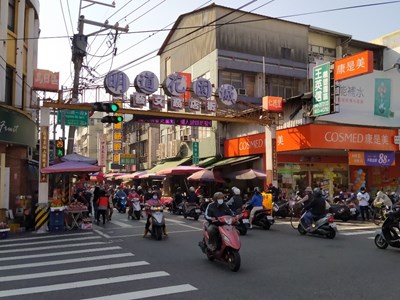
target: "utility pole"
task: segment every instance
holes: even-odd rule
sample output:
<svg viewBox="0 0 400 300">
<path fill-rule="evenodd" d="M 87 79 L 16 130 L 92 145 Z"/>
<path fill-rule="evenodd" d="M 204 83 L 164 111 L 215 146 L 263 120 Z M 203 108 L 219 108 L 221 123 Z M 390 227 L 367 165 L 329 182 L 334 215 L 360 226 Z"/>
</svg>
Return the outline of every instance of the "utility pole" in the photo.
<svg viewBox="0 0 400 300">
<path fill-rule="evenodd" d="M 79 84 L 80 72 L 82 67 L 83 59 L 86 55 L 87 42 L 88 36 L 94 35 L 109 29 L 114 29 L 118 31 L 128 32 L 129 28 L 128 26 L 121 28 L 117 22 L 115 25 L 109 25 L 107 20 L 103 23 L 88 20 L 87 21 L 83 15 L 80 15 L 78 23 L 78 33 L 74 35 L 72 42 L 72 61 L 74 64 L 74 78 L 72 92 L 72 97 L 71 102 L 74 104 L 79 102 Z M 69 128 L 67 148 L 67 154 L 72 154 L 74 145 L 74 140 L 76 128 L 75 126 L 70 126 Z M 94 4 L 98 4 L 115 8 L 115 1 L 111 4 L 102 3 L 97 1 L 87 0 L 81 0 L 80 4 L 79 13 L 80 14 L 81 10 Z M 87 35 L 83 35 L 84 27 L 84 23 L 104 28 L 100 30 Z M 82 1 L 90 3 L 86 6 L 82 7 Z"/>
</svg>

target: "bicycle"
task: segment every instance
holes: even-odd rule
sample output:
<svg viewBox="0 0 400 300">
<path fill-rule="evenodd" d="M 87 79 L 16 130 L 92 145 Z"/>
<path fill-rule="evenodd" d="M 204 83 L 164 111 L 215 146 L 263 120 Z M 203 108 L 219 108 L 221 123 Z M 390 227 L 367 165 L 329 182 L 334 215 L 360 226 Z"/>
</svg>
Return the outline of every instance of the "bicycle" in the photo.
<svg viewBox="0 0 400 300">
<path fill-rule="evenodd" d="M 291 223 L 292 228 L 297 230 L 299 223 L 303 206 L 302 204 L 297 204 L 297 203 L 289 207 L 290 225 Z"/>
</svg>

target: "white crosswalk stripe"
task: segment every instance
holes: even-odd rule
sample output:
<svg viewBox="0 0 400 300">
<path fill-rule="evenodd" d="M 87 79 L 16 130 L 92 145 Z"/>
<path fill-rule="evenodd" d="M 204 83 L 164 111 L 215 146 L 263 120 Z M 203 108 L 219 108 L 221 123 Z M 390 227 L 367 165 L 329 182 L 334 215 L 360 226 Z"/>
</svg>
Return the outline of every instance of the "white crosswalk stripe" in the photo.
<svg viewBox="0 0 400 300">
<path fill-rule="evenodd" d="M 162 270 L 154 270 L 150 263 L 142 260 L 133 260 L 136 256 L 130 252 L 125 252 L 120 246 L 111 246 L 109 242 L 103 242 L 103 237 L 91 232 L 89 234 L 75 233 L 18 238 L 2 241 L 0 253 L 2 264 L 0 268 L 0 299 L 11 297 L 29 297 L 29 299 L 45 299 L 48 293 L 50 298 L 56 298 L 59 294 L 61 298 L 78 299 L 137 299 L 195 291 L 197 288 L 185 282 L 171 284 L 171 279 L 167 279 L 168 284 L 163 283 L 162 278 L 167 278 L 172 275 Z M 114 284 L 123 284 L 124 290 L 107 288 Z M 110 294 L 110 290 L 119 292 Z M 78 248 L 85 246 L 84 250 Z M 147 285 L 140 284 L 145 281 Z"/>
</svg>

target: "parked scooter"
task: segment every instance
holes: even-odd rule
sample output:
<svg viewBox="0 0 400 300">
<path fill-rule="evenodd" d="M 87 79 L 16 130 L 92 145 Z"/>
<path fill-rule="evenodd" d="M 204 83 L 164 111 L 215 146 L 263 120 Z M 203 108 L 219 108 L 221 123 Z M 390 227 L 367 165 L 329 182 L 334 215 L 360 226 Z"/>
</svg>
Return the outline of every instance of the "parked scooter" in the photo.
<svg viewBox="0 0 400 300">
<path fill-rule="evenodd" d="M 258 226 L 261 227 L 266 230 L 269 230 L 272 224 L 273 225 L 274 223 L 274 219 L 272 215 L 272 210 L 268 209 L 261 209 L 257 211 L 256 211 L 253 218 L 252 225 Z M 252 207 L 251 205 L 245 205 L 245 209 L 249 218 L 250 214 Z M 245 220 L 245 218 L 243 218 L 243 222 L 244 222 L 248 223 L 249 219 Z"/>
<path fill-rule="evenodd" d="M 116 207 L 119 213 L 126 213 L 127 203 L 127 198 L 125 197 L 117 197 L 116 200 Z"/>
<path fill-rule="evenodd" d="M 201 242 L 199 242 L 199 246 L 204 254 L 206 254 L 207 258 L 211 261 L 215 260 L 215 259 L 228 264 L 230 269 L 235 272 L 239 270 L 241 262 L 239 251 L 241 246 L 241 244 L 238 232 L 233 225 L 238 221 L 238 217 L 227 216 L 218 217 L 218 222 L 222 225 L 218 226 L 219 232 L 219 238 L 217 244 L 217 251 L 212 251 L 208 246 L 209 237 L 207 232 L 208 222 L 206 221 L 204 222 L 203 227 L 203 238 Z"/>
<path fill-rule="evenodd" d="M 165 220 L 163 212 L 163 206 L 151 206 L 147 212 L 151 214 L 150 221 L 150 225 L 149 232 L 150 232 L 152 237 L 153 237 L 157 240 L 162 240 L 163 228 L 165 225 Z"/>
<path fill-rule="evenodd" d="M 289 216 L 289 202 L 286 200 L 277 200 L 279 201 L 273 202 L 273 217 L 278 217 L 285 218 Z"/>
<path fill-rule="evenodd" d="M 358 217 L 360 213 L 357 208 L 357 205 L 355 203 L 356 196 L 352 193 L 351 198 L 350 196 L 347 200 L 346 198 L 346 203 L 350 211 L 351 219 L 356 220 L 357 220 Z"/>
<path fill-rule="evenodd" d="M 332 239 L 336 236 L 337 228 L 333 215 L 328 213 L 328 214 L 321 218 L 317 220 L 312 220 L 316 223 L 311 231 L 307 231 L 304 219 L 306 212 L 304 212 L 300 219 L 300 221 L 297 229 L 301 235 L 304 235 L 308 233 L 312 235 L 318 235 L 325 236 L 330 239 Z"/>
<path fill-rule="evenodd" d="M 345 204 L 344 200 L 337 200 L 335 204 L 330 204 L 330 206 L 328 212 L 332 214 L 334 218 L 335 219 L 339 219 L 343 221 L 344 222 L 346 222 L 351 219 L 352 215 L 350 209 L 346 203 Z"/>
<path fill-rule="evenodd" d="M 133 220 L 134 217 L 136 220 L 140 220 L 141 216 L 142 218 L 141 211 L 142 209 L 140 203 L 139 198 L 134 198 L 130 201 L 132 201 L 131 205 L 128 211 L 128 219 L 130 216 Z"/>
<path fill-rule="evenodd" d="M 183 204 L 182 215 L 183 213 L 184 218 L 191 217 L 195 219 L 193 220 L 198 220 L 201 214 L 201 210 L 198 204 L 194 203 L 191 203 L 184 201 L 187 202 Z"/>
<path fill-rule="evenodd" d="M 396 248 L 400 248 L 400 229 L 399 225 L 400 219 L 400 211 L 396 211 L 387 213 L 387 217 L 383 224 L 381 229 L 377 233 L 374 240 L 376 246 L 380 249 L 385 249 L 389 246 Z"/>
</svg>

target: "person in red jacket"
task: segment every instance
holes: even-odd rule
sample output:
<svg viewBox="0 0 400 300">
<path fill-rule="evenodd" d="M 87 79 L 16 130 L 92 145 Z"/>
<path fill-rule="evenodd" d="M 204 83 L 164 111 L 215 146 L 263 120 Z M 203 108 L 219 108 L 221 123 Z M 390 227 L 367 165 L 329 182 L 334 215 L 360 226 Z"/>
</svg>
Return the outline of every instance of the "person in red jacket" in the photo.
<svg viewBox="0 0 400 300">
<path fill-rule="evenodd" d="M 98 206 L 97 221 L 97 225 L 99 225 L 100 221 L 100 215 L 102 215 L 103 221 L 103 225 L 105 224 L 106 218 L 106 214 L 109 202 L 109 198 L 106 195 L 106 194 L 105 190 L 101 190 L 99 199 L 97 201 Z"/>
</svg>

